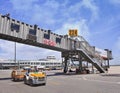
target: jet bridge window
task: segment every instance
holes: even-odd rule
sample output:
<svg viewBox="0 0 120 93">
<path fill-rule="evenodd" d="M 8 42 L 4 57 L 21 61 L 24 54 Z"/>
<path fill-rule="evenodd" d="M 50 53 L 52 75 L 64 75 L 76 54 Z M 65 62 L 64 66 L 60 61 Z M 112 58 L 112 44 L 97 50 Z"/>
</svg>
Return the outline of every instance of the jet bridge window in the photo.
<svg viewBox="0 0 120 93">
<path fill-rule="evenodd" d="M 61 43 L 61 38 L 56 38 L 56 43 L 60 43 L 59 44 Z"/>
<path fill-rule="evenodd" d="M 44 38 L 46 39 L 50 39 L 50 35 L 48 34 L 44 34 Z"/>
<path fill-rule="evenodd" d="M 37 39 L 36 34 L 36 30 L 32 29 L 29 29 L 29 34 L 27 35 L 27 39 L 32 41 L 36 41 Z"/>
<path fill-rule="evenodd" d="M 34 35 L 36 35 L 36 30 L 30 29 L 29 30 L 29 34 Z"/>
<path fill-rule="evenodd" d="M 20 26 L 20 25 L 12 23 L 11 24 L 11 31 L 17 30 L 15 31 L 18 32 L 19 32 Z"/>
</svg>

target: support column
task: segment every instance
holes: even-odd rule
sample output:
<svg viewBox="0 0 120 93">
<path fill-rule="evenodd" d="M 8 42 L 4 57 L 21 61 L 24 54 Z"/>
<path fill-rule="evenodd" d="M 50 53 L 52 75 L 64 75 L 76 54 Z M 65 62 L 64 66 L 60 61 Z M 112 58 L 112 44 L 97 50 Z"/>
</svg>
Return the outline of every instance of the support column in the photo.
<svg viewBox="0 0 120 93">
<path fill-rule="evenodd" d="M 79 60 L 79 68 L 80 74 L 82 71 L 82 62 L 83 61 Z"/>
<path fill-rule="evenodd" d="M 101 67 L 103 67 L 103 63 L 101 63 Z"/>
<path fill-rule="evenodd" d="M 94 68 L 92 63 L 92 73 L 94 73 Z"/>
<path fill-rule="evenodd" d="M 67 63 L 68 57 L 66 55 L 64 62 L 65 66 L 64 67 L 64 73 L 67 73 L 68 69 L 68 67 Z"/>
<path fill-rule="evenodd" d="M 79 61 L 78 59 L 79 63 L 79 67 L 76 72 L 77 73 L 82 73 L 82 57 L 78 52 L 79 59 L 78 57 Z"/>
<path fill-rule="evenodd" d="M 110 68 L 109 62 L 109 58 L 107 61 L 108 65 L 108 68 Z"/>
<path fill-rule="evenodd" d="M 86 64 L 88 69 L 88 62 Z"/>
<path fill-rule="evenodd" d="M 107 58 L 108 58 L 107 62 L 108 68 L 110 67 L 109 63 L 109 59 L 112 58 L 112 51 L 108 50 L 109 49 L 105 49 L 103 50 L 107 51 Z"/>
</svg>

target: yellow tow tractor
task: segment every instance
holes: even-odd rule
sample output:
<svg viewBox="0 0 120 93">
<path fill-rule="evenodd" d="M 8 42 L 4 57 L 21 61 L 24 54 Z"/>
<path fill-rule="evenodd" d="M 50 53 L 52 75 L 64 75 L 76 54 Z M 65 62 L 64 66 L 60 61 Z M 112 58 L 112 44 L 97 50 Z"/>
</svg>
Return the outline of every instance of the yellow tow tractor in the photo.
<svg viewBox="0 0 120 93">
<path fill-rule="evenodd" d="M 23 80 L 24 76 L 24 75 L 28 69 L 30 69 L 30 67 L 28 68 L 27 66 L 27 68 L 19 69 L 14 69 L 11 73 L 11 77 L 13 81 Z"/>
<path fill-rule="evenodd" d="M 23 80 L 25 72 L 27 71 L 24 70 L 13 70 L 11 74 L 11 77 L 13 81 L 22 80 Z"/>
<path fill-rule="evenodd" d="M 34 85 L 38 85 L 43 84 L 41 85 L 46 85 L 46 83 L 47 77 L 45 72 L 33 70 L 28 70 L 24 76 L 24 83 L 27 84 L 32 85 L 30 86 Z"/>
</svg>

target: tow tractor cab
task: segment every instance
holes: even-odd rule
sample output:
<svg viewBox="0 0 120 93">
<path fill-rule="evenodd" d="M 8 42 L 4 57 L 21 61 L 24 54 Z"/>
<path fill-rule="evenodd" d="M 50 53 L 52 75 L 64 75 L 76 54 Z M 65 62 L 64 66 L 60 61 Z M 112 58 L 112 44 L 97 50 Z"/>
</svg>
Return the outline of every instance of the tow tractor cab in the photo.
<svg viewBox="0 0 120 93">
<path fill-rule="evenodd" d="M 22 80 L 23 80 L 24 76 L 24 74 L 25 74 L 27 70 L 32 69 L 29 67 L 24 67 L 23 69 L 19 69 L 15 68 L 11 73 L 11 77 L 13 81 Z"/>
<path fill-rule="evenodd" d="M 20 70 L 22 69 L 17 69 L 15 68 L 11 73 L 11 77 L 13 81 L 22 80 L 23 80 L 24 76 L 25 72 L 26 74 L 27 69 L 24 69 Z"/>
<path fill-rule="evenodd" d="M 45 72 L 39 71 L 35 69 L 30 69 L 25 73 L 24 78 L 24 83 L 27 84 L 32 85 L 30 86 L 34 85 L 38 85 L 41 84 L 46 85 L 46 78 L 47 80 L 46 73 Z"/>
</svg>

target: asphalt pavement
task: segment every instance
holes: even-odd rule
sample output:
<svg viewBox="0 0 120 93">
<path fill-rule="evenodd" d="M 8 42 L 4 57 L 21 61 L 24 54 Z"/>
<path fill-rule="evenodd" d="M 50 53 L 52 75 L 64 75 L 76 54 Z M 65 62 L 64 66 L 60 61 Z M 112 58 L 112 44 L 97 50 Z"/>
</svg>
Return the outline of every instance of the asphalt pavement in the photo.
<svg viewBox="0 0 120 93">
<path fill-rule="evenodd" d="M 120 93 L 120 74 L 88 74 L 76 75 L 72 73 L 68 74 L 63 74 L 61 70 L 57 70 L 49 71 L 45 72 L 47 73 L 47 82 L 46 86 L 41 85 L 33 86 L 26 85 L 22 82 L 24 81 L 14 82 L 12 81 L 10 76 L 11 70 L 0 70 L 0 93 Z"/>
</svg>

